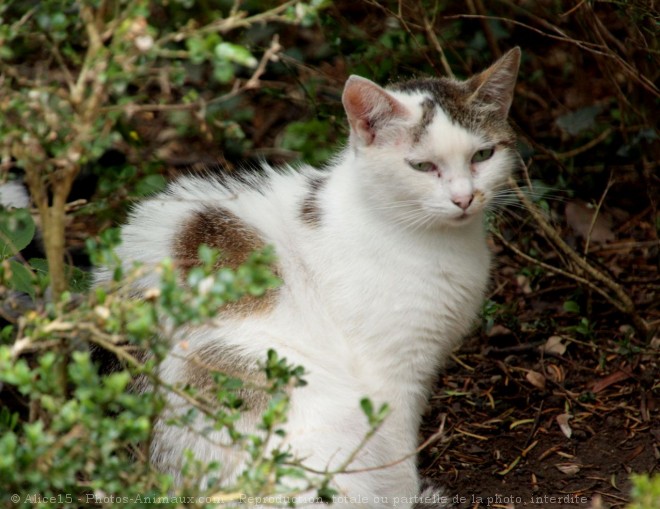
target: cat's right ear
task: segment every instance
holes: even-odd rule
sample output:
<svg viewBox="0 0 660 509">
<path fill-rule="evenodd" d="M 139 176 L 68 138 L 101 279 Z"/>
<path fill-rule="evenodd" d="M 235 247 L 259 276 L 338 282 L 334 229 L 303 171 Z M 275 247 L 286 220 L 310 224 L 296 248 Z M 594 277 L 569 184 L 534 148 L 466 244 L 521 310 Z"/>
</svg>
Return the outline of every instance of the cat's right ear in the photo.
<svg viewBox="0 0 660 509">
<path fill-rule="evenodd" d="M 370 80 L 352 74 L 347 80 L 342 96 L 342 100 L 352 132 L 363 145 L 370 145 L 375 142 L 381 129 L 391 121 L 398 118 L 405 118 L 409 114 L 407 108 L 385 90 Z"/>
</svg>

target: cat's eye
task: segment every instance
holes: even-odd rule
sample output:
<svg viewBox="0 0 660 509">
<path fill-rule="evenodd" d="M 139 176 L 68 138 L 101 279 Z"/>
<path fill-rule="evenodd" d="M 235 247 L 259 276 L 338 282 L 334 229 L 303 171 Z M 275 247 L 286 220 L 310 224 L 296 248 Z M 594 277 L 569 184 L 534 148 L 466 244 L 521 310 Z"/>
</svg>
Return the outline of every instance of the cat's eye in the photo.
<svg viewBox="0 0 660 509">
<path fill-rule="evenodd" d="M 471 163 L 477 163 L 485 161 L 491 158 L 495 151 L 494 147 L 489 147 L 491 148 L 482 149 L 478 151 L 472 156 Z"/>
<path fill-rule="evenodd" d="M 424 172 L 428 172 L 433 171 L 437 168 L 435 164 L 431 162 L 427 161 L 418 162 L 412 161 L 407 161 L 410 166 L 417 171 Z"/>
</svg>

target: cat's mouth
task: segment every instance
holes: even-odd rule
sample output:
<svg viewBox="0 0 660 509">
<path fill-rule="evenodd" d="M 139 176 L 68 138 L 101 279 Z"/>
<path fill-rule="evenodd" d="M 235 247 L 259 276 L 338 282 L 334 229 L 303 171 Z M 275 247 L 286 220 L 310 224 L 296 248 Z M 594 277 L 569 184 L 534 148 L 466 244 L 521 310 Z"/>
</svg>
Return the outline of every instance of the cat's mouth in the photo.
<svg viewBox="0 0 660 509">
<path fill-rule="evenodd" d="M 432 216 L 435 217 L 437 222 L 453 225 L 459 225 L 466 224 L 477 216 L 479 211 L 479 207 L 471 207 L 467 210 L 461 210 L 460 212 L 452 211 L 451 212 L 444 208 L 430 206 L 426 208 L 427 212 Z"/>
<path fill-rule="evenodd" d="M 469 211 L 463 211 L 459 214 L 452 217 L 450 221 L 454 224 L 458 225 L 467 223 L 473 219 L 478 215 L 476 210 L 471 210 Z"/>
</svg>

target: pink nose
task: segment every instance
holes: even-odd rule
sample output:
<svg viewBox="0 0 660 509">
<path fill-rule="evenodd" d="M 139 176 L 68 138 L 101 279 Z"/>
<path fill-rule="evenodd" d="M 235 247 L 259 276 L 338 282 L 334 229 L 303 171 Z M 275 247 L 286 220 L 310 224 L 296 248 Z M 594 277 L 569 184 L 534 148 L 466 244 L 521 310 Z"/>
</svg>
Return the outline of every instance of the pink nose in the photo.
<svg viewBox="0 0 660 509">
<path fill-rule="evenodd" d="M 464 210 L 468 208 L 472 202 L 474 197 L 474 194 L 468 195 L 452 196 L 452 202 L 459 207 Z"/>
</svg>

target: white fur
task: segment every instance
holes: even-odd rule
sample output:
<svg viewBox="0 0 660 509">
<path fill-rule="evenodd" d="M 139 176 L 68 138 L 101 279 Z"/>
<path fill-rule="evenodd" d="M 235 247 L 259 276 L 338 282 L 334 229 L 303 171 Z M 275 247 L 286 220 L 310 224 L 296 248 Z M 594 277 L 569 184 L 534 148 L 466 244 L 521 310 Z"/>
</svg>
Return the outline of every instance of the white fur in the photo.
<svg viewBox="0 0 660 509">
<path fill-rule="evenodd" d="M 419 143 L 413 145 L 408 132 L 422 117 L 422 93 L 390 93 L 407 112 L 384 136 L 366 144 L 356 137 L 327 170 L 328 180 L 318 194 L 322 210 L 320 226 L 305 225 L 298 215 L 311 177 L 326 174 L 309 167 L 282 173 L 270 171 L 270 184 L 263 194 L 244 186 L 229 190 L 215 181 L 190 176 L 172 184 L 166 193 L 138 205 L 124 230 L 119 255 L 128 267 L 136 260 L 151 265 L 172 252 L 173 237 L 191 212 L 208 205 L 226 208 L 261 233 L 267 243 L 274 245 L 285 283 L 274 311 L 245 320 L 225 317 L 186 336 L 190 350 L 218 341 L 240 348 L 249 358 L 262 359 L 269 348 L 306 369 L 307 386 L 293 390 L 285 442 L 306 465 L 316 469 L 337 468 L 358 445 L 369 428 L 358 401 L 367 396 L 377 405 L 388 402 L 392 412 L 381 429 L 349 467 L 353 469 L 380 466 L 411 456 L 388 468 L 337 476 L 335 485 L 344 496 L 366 496 L 370 503 L 358 507 L 390 507 L 394 497 L 412 497 L 418 494 L 419 482 L 414 454 L 421 415 L 438 369 L 472 326 L 481 305 L 488 281 L 490 264 L 482 213 L 493 191 L 507 179 L 512 161 L 509 149 L 500 149 L 490 160 L 471 166 L 472 155 L 489 141 L 455 124 L 440 110 Z M 199 460 L 224 460 L 226 478 L 234 478 L 243 458 L 192 433 L 161 425 L 154 451 L 162 465 L 171 465 L 175 474 L 183 449 L 190 448 Z M 181 379 L 183 348 L 174 343 L 173 353 L 163 364 L 160 376 L 173 383 Z M 475 199 L 464 218 L 462 209 L 452 203 L 452 196 L 483 192 L 484 200 Z M 432 161 L 441 169 L 437 175 L 412 170 L 405 160 Z M 154 275 L 147 275 L 139 284 L 143 288 L 157 284 Z M 209 437 L 221 441 L 224 437 L 217 433 Z M 243 422 L 246 430 L 255 423 Z"/>
<path fill-rule="evenodd" d="M 27 192 L 23 185 L 19 182 L 13 181 L 9 181 L 4 183 L 0 184 L 0 205 L 5 207 L 26 208 L 30 206 L 30 200 Z"/>
</svg>

